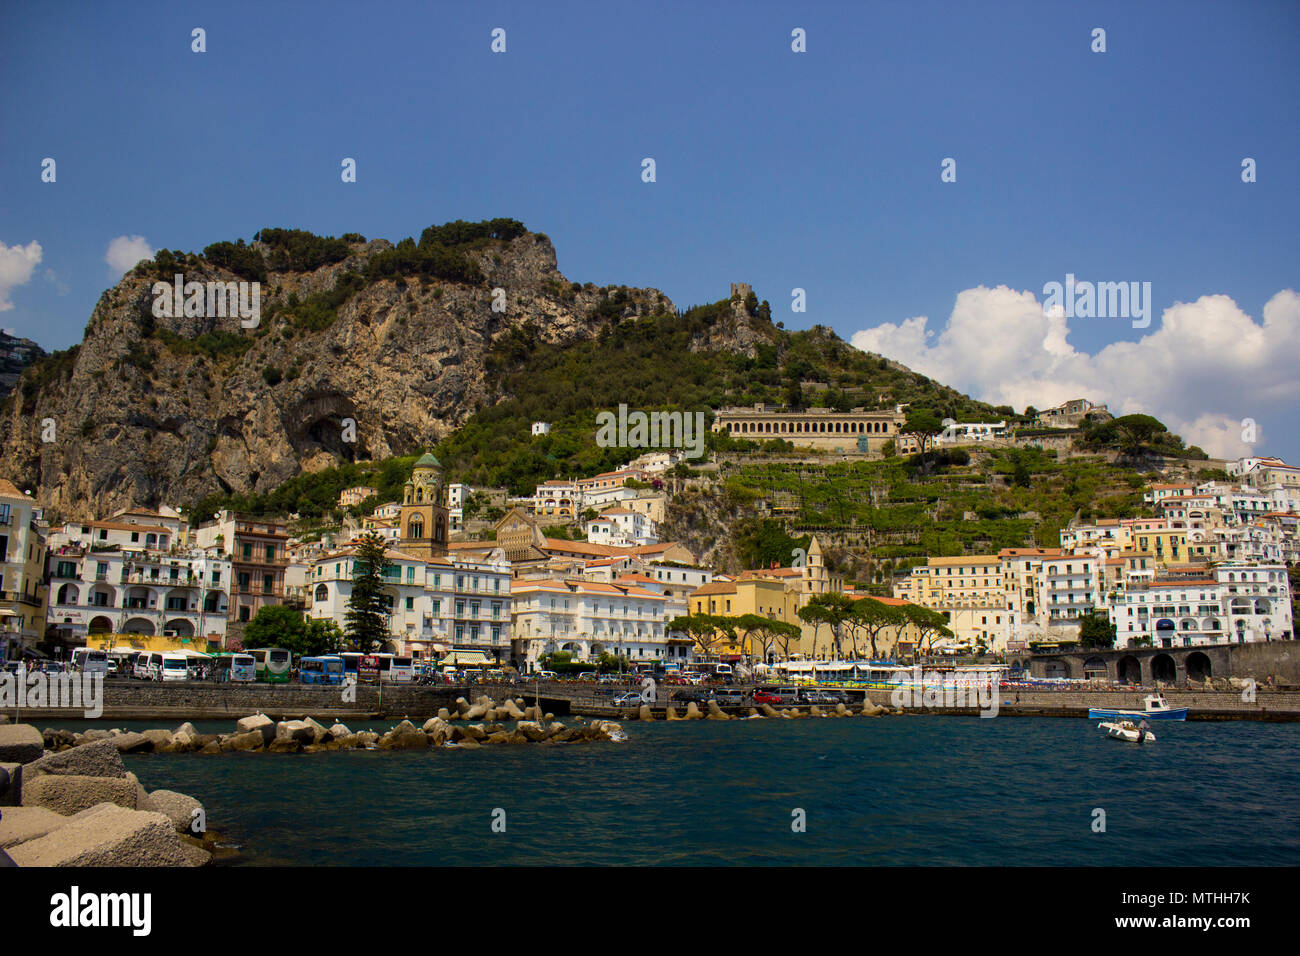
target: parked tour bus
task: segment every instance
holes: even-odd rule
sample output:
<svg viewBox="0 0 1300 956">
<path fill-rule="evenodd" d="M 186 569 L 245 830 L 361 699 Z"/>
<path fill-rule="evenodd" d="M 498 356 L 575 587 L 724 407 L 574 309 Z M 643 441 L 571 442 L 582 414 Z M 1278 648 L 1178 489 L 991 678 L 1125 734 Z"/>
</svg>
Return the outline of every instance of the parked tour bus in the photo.
<svg viewBox="0 0 1300 956">
<path fill-rule="evenodd" d="M 413 682 L 414 678 L 413 659 L 408 656 L 399 656 L 384 652 L 368 655 L 364 655 L 358 652 L 345 652 L 340 655 L 344 663 L 344 674 L 353 679 L 357 679 L 359 663 L 362 657 L 370 656 L 378 658 L 379 679 L 384 682 L 405 683 Z"/>
<path fill-rule="evenodd" d="M 97 673 L 106 673 L 108 668 L 108 656 L 105 651 L 82 647 L 73 649 L 71 661 L 72 669 L 90 674 Z"/>
<path fill-rule="evenodd" d="M 260 682 L 277 683 L 288 683 L 291 678 L 292 656 L 290 651 L 280 648 L 249 649 L 247 653 L 254 658 L 255 666 L 256 680 Z"/>
<path fill-rule="evenodd" d="M 158 679 L 165 681 L 183 681 L 189 679 L 189 658 L 186 654 L 174 653 L 165 653 L 160 655 L 161 659 L 160 663 Z"/>
<path fill-rule="evenodd" d="M 341 656 L 330 655 L 315 657 L 302 657 L 299 661 L 299 678 L 302 684 L 341 684 L 344 680 L 344 661 Z"/>
<path fill-rule="evenodd" d="M 252 682 L 256 680 L 256 660 L 251 654 L 239 652 L 221 652 L 215 655 L 214 664 L 215 679 L 220 682 Z"/>
</svg>

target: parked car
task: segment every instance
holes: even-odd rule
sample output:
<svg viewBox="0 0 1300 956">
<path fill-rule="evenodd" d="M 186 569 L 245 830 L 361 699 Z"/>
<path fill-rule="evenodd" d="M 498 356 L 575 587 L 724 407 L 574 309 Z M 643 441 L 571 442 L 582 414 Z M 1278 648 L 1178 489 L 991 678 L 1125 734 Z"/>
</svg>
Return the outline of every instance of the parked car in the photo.
<svg viewBox="0 0 1300 956">
<path fill-rule="evenodd" d="M 761 690 L 754 693 L 753 702 L 756 704 L 761 704 L 778 705 L 784 703 L 780 695 L 770 690 Z"/>
<path fill-rule="evenodd" d="M 536 675 L 539 680 L 552 681 L 558 680 L 558 676 L 557 672 L 549 670 L 540 670 Z"/>
<path fill-rule="evenodd" d="M 593 672 L 584 672 L 579 674 L 577 679 L 581 682 L 597 683 L 597 675 Z"/>
<path fill-rule="evenodd" d="M 718 705 L 723 706 L 734 706 L 743 705 L 746 700 L 746 696 L 744 692 L 738 689 L 730 688 L 726 688 L 715 691 L 713 698 Z"/>
<path fill-rule="evenodd" d="M 623 707 L 639 707 L 642 701 L 639 693 L 625 693 L 615 698 L 613 702 L 614 706 Z"/>
<path fill-rule="evenodd" d="M 698 703 L 706 702 L 714 697 L 713 690 L 706 688 L 686 687 L 675 691 L 672 695 L 672 700 L 683 702 L 695 701 Z"/>
<path fill-rule="evenodd" d="M 843 703 L 844 699 L 842 695 L 832 692 L 823 690 L 814 689 L 803 691 L 801 695 L 801 702 L 807 704 L 830 704 Z"/>
</svg>

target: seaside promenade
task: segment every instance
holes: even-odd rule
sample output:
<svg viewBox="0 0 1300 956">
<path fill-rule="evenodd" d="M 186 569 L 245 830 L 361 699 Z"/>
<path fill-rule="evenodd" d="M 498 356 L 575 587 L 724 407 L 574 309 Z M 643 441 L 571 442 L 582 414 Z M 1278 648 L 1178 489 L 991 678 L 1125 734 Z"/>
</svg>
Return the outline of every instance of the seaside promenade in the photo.
<svg viewBox="0 0 1300 956">
<path fill-rule="evenodd" d="M 320 719 L 432 717 L 442 708 L 453 708 L 458 697 L 473 699 L 481 694 L 521 697 L 549 713 L 609 717 L 633 716 L 639 708 L 615 705 L 615 697 L 640 691 L 638 685 L 603 685 L 600 689 L 574 682 L 532 682 L 464 685 L 356 684 L 346 701 L 342 687 L 292 684 L 216 684 L 192 682 L 174 684 L 111 680 L 104 683 L 103 712 L 98 721 L 227 719 L 260 712 L 279 720 L 311 715 Z M 1275 690 L 1261 686 L 1251 696 L 1239 690 L 1199 690 L 1161 689 L 1173 707 L 1189 707 L 1189 719 L 1300 721 L 1300 690 Z M 997 713 L 1006 716 L 1086 717 L 1088 708 L 1141 709 L 1143 698 L 1154 689 L 1055 690 L 1000 688 Z M 41 707 L 15 713 L 12 707 L 0 714 L 0 723 L 84 719 L 82 710 Z M 891 689 L 836 688 L 850 707 L 860 707 L 865 697 L 878 706 L 894 708 Z M 671 702 L 684 711 L 685 697 L 674 699 L 669 694 L 679 688 L 660 687 L 650 713 L 662 718 Z M 904 706 L 905 712 L 916 714 L 977 714 L 975 707 Z M 724 713 L 744 716 L 752 706 L 747 698 L 744 704 L 720 705 Z"/>
</svg>

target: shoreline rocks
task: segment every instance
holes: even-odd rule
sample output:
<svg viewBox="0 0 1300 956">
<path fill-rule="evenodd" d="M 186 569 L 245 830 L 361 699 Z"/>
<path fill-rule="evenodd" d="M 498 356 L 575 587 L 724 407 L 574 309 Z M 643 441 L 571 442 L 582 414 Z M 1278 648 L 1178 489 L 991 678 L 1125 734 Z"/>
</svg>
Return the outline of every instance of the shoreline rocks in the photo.
<svg viewBox="0 0 1300 956">
<path fill-rule="evenodd" d="M 3 743 L 5 756 L 20 755 L 31 759 L 5 763 L 5 792 L 0 794 L 0 856 L 19 866 L 202 866 L 212 861 L 216 838 L 207 834 L 202 804 L 190 796 L 162 789 L 150 794 L 122 762 L 122 752 L 167 751 L 178 738 L 187 743 L 199 737 L 192 724 L 170 731 L 148 731 L 142 734 L 102 731 L 84 734 L 50 731 L 42 734 L 30 725 L 13 725 Z M 53 744 L 55 749 L 31 750 L 34 737 Z"/>
</svg>

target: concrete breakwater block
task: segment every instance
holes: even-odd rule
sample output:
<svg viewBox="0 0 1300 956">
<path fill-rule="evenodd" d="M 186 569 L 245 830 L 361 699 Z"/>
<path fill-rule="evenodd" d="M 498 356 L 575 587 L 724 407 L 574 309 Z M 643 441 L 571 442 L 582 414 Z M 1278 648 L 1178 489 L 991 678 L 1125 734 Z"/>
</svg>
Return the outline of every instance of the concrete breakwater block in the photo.
<svg viewBox="0 0 1300 956">
<path fill-rule="evenodd" d="M 219 751 L 247 751 L 263 747 L 267 743 L 263 734 L 259 729 L 247 732 L 230 735 L 222 738 L 219 743 Z"/>
<path fill-rule="evenodd" d="M 427 735 L 408 720 L 403 720 L 392 730 L 383 735 L 377 743 L 378 748 L 382 750 L 413 749 L 423 749 L 428 747 L 429 743 Z"/>
<path fill-rule="evenodd" d="M 42 734 L 34 726 L 27 724 L 0 725 L 0 762 L 29 763 L 41 757 L 44 752 L 44 742 Z"/>
<path fill-rule="evenodd" d="M 7 851 L 18 866 L 195 866 L 207 862 L 208 854 L 183 845 L 167 817 L 161 813 L 142 811 L 106 804 L 92 810 L 39 837 L 17 845 Z"/>
<path fill-rule="evenodd" d="M 730 715 L 726 714 L 714 700 L 707 701 L 708 719 L 717 720 L 727 720 L 731 719 Z"/>
<path fill-rule="evenodd" d="M 69 818 L 44 807 L 26 807 L 16 806 L 5 809 L 0 820 L 0 849 L 7 849 L 28 841 L 39 838 L 68 823 Z"/>
<path fill-rule="evenodd" d="M 126 778 L 127 772 L 117 747 L 112 740 L 100 740 L 57 753 L 44 756 L 26 765 L 25 777 L 32 779 L 42 774 Z"/>
<path fill-rule="evenodd" d="M 451 736 L 452 728 L 443 717 L 433 717 L 426 721 L 421 729 L 427 737 L 430 745 L 437 747 L 442 746 Z"/>
<path fill-rule="evenodd" d="M 272 743 L 291 740 L 303 745 L 315 742 L 315 732 L 311 724 L 301 720 L 280 721 L 275 726 L 275 734 Z"/>
<path fill-rule="evenodd" d="M 687 703 L 685 715 L 685 719 L 701 719 L 702 715 L 696 702 L 692 700 Z"/>
<path fill-rule="evenodd" d="M 43 807 L 66 816 L 88 809 L 102 803 L 109 803 L 135 811 L 139 798 L 139 782 L 130 777 L 115 778 L 68 775 L 43 775 L 30 780 L 24 780 L 22 796 L 24 806 Z"/>
<path fill-rule="evenodd" d="M 264 737 L 264 743 L 269 744 L 276 737 L 276 724 L 267 716 L 261 713 L 243 718 L 237 721 L 237 733 L 243 734 L 253 731 L 259 732 Z"/>
<path fill-rule="evenodd" d="M 138 809 L 161 813 L 169 819 L 177 833 L 189 833 L 195 820 L 203 810 L 201 803 L 195 798 L 171 790 L 156 790 L 146 796 L 145 803 L 139 806 Z"/>
</svg>

